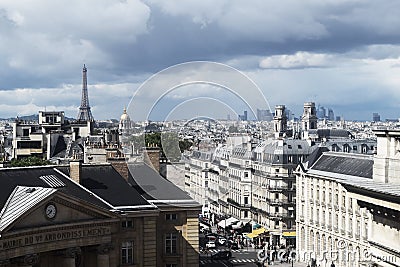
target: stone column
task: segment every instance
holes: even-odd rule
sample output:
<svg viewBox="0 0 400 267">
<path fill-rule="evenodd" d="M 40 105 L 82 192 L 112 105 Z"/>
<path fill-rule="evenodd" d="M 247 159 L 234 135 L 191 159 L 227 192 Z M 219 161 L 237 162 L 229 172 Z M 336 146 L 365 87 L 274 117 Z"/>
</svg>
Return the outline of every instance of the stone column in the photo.
<svg viewBox="0 0 400 267">
<path fill-rule="evenodd" d="M 113 249 L 113 245 L 109 243 L 107 244 L 102 244 L 97 247 L 97 267 L 108 267 L 110 266 L 109 251 Z"/>
<path fill-rule="evenodd" d="M 38 254 L 30 254 L 20 257 L 17 258 L 11 261 L 11 263 L 16 263 L 18 267 L 19 266 L 29 267 L 33 266 L 38 263 L 39 259 L 39 258 Z M 10 266 L 5 263 L 1 263 L 0 261 L 0 266 Z M 10 264 L 10 261 L 9 262 Z"/>
<path fill-rule="evenodd" d="M 10 260 L 8 259 L 4 259 L 6 260 L 0 260 L 0 267 L 5 267 L 10 265 Z"/>
<path fill-rule="evenodd" d="M 76 258 L 80 257 L 81 253 L 81 251 L 80 247 L 72 247 L 74 248 L 69 248 L 63 251 L 62 265 L 60 266 L 65 267 L 75 267 L 76 259 Z"/>
</svg>

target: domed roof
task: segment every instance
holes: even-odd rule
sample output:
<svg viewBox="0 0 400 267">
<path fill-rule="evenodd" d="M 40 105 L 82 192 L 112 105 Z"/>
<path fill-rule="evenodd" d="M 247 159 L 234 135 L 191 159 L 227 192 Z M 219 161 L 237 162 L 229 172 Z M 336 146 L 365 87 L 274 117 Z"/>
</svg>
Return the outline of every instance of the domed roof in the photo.
<svg viewBox="0 0 400 267">
<path fill-rule="evenodd" d="M 121 121 L 125 121 L 130 120 L 130 118 L 126 111 L 126 108 L 124 108 L 124 111 L 120 118 Z"/>
</svg>

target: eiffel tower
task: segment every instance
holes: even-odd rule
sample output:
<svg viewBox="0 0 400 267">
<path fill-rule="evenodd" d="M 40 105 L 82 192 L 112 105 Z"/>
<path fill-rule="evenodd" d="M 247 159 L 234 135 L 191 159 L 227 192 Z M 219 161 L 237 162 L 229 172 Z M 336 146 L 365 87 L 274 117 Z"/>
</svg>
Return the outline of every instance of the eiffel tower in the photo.
<svg viewBox="0 0 400 267">
<path fill-rule="evenodd" d="M 80 105 L 78 114 L 77 119 L 79 121 L 94 121 L 94 119 L 90 109 L 89 102 L 87 84 L 87 69 L 84 63 L 83 70 L 83 77 L 82 92 L 81 105 Z"/>
</svg>

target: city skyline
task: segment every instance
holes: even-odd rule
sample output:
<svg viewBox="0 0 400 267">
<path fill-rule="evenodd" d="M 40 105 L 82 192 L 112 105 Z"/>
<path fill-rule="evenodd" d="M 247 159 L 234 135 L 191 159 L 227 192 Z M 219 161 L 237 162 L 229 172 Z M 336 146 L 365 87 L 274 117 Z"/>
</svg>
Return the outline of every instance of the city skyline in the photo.
<svg viewBox="0 0 400 267">
<path fill-rule="evenodd" d="M 96 120 L 114 118 L 118 119 L 140 85 L 154 74 L 176 64 L 192 61 L 212 61 L 222 63 L 237 69 L 249 77 L 258 85 L 273 111 L 275 105 L 284 104 L 296 115 L 301 114 L 303 103 L 310 101 L 332 108 L 336 115 L 351 120 L 372 120 L 372 113 L 380 113 L 382 120 L 399 118 L 400 82 L 397 73 L 400 63 L 400 35 L 397 31 L 400 21 L 395 11 L 400 7 L 397 1 L 387 1 L 383 4 L 370 1 L 338 1 L 298 3 L 294 1 L 283 4 L 270 1 L 256 1 L 251 4 L 233 1 L 187 1 L 183 3 L 154 1 L 101 2 L 85 3 L 73 1 L 67 6 L 51 1 L 39 1 L 33 10 L 28 4 L 5 1 L 0 4 L 2 13 L 0 31 L 2 38 L 0 54 L 4 60 L 0 65 L 0 96 L 3 100 L 0 106 L 0 117 L 4 118 L 35 114 L 40 110 L 63 110 L 68 117 L 76 117 L 80 102 L 82 84 L 81 69 L 84 63 L 88 68 L 88 91 L 93 115 Z M 189 98 L 220 93 L 214 86 L 183 89 L 166 96 L 158 112 L 163 113 Z M 147 92 L 141 96 L 145 102 L 153 92 Z M 247 109 L 243 106 L 237 105 L 239 115 Z M 215 117 L 220 107 L 216 106 L 210 113 Z M 227 118 L 225 112 L 219 118 Z M 264 110 L 269 107 L 256 107 Z M 200 105 L 194 109 L 203 109 Z"/>
</svg>

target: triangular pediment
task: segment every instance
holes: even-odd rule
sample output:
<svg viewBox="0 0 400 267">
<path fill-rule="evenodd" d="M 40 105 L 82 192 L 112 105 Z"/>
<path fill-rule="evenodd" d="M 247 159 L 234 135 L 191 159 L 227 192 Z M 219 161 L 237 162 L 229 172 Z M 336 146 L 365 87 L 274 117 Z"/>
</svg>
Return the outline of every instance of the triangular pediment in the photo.
<svg viewBox="0 0 400 267">
<path fill-rule="evenodd" d="M 17 186 L 10 195 L 0 214 L 0 233 L 26 229 L 30 228 L 39 227 L 59 225 L 71 223 L 95 221 L 105 219 L 116 218 L 115 214 L 105 209 L 92 205 L 89 203 L 62 193 L 59 189 L 51 188 Z"/>
</svg>

